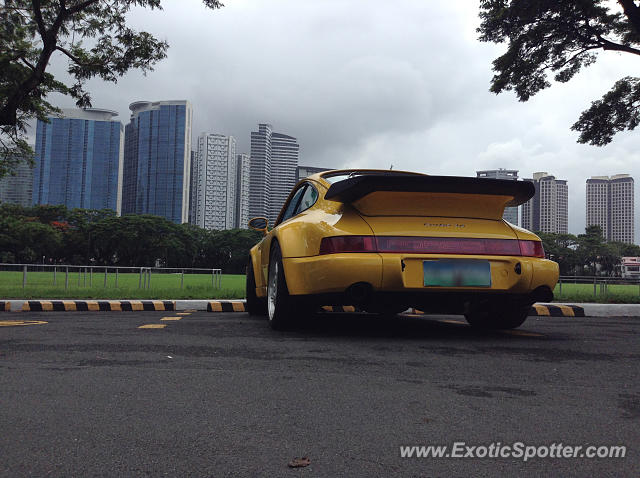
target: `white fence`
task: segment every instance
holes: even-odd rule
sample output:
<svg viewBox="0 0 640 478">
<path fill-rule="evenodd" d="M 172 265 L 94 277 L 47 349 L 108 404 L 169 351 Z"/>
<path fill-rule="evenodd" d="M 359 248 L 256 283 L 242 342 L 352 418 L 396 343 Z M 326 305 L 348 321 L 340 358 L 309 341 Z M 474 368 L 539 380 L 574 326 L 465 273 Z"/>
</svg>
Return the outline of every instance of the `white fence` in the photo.
<svg viewBox="0 0 640 478">
<path fill-rule="evenodd" d="M 183 289 L 185 285 L 185 275 L 200 274 L 211 275 L 211 289 L 220 289 L 222 276 L 220 268 L 177 268 L 105 266 L 30 264 L 16 264 L 0 263 L 0 271 L 19 273 L 17 274 L 4 274 L 2 280 L 5 285 L 10 285 L 9 280 L 18 287 L 21 276 L 23 290 L 32 283 L 39 285 L 47 285 L 59 288 L 64 282 L 64 289 L 66 290 L 73 286 L 82 287 L 92 287 L 101 285 L 105 288 L 112 287 L 119 288 L 120 274 L 138 274 L 138 289 L 151 289 L 154 278 L 163 275 L 175 275 L 175 281 L 169 281 L 177 288 Z"/>
</svg>

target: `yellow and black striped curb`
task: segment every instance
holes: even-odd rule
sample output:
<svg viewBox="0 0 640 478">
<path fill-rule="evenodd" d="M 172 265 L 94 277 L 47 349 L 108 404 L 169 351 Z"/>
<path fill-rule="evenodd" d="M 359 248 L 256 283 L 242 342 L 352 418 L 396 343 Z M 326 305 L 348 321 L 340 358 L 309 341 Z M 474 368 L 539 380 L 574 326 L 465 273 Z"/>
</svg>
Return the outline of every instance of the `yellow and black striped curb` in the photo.
<svg viewBox="0 0 640 478">
<path fill-rule="evenodd" d="M 209 301 L 207 305 L 207 312 L 246 312 L 245 301 Z"/>
<path fill-rule="evenodd" d="M 583 307 L 575 305 L 564 305 L 534 304 L 530 309 L 528 316 L 539 316 L 562 317 L 585 317 L 585 312 Z M 412 313 L 417 314 L 425 314 L 421 311 L 413 308 Z"/>
<path fill-rule="evenodd" d="M 536 304 L 530 308 L 529 316 L 573 317 L 585 317 L 584 308 L 576 305 L 548 305 Z M 207 312 L 246 312 L 245 301 L 208 301 L 207 308 Z M 323 306 L 320 310 L 324 312 L 343 313 L 348 313 L 359 312 L 361 311 L 353 306 Z M 425 314 L 421 311 L 416 309 L 409 309 L 410 312 L 416 314 Z"/>
<path fill-rule="evenodd" d="M 151 300 L 147 301 L 141 300 L 47 300 L 30 300 L 28 301 L 22 301 L 21 307 L 12 309 L 12 302 L 21 302 L 19 301 L 0 301 L 0 311 L 21 311 L 25 312 L 30 311 L 34 312 L 47 311 L 175 311 L 175 301 L 169 301 Z"/>
<path fill-rule="evenodd" d="M 540 316 L 563 317 L 585 317 L 585 312 L 583 307 L 575 305 L 550 305 L 534 304 L 529 312 L 529 316 Z"/>
</svg>

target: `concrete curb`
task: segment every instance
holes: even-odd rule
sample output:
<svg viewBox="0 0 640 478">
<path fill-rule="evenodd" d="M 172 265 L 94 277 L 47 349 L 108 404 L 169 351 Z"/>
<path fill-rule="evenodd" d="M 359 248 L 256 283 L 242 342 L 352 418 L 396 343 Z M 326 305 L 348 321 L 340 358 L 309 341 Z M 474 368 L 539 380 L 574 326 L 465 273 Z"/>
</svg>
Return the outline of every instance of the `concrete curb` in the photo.
<svg viewBox="0 0 640 478">
<path fill-rule="evenodd" d="M 175 311 L 175 301 L 145 300 L 11 300 L 9 301 L 0 301 L 0 311 L 19 311 L 23 312 L 36 311 L 40 312 L 43 311 Z"/>
<path fill-rule="evenodd" d="M 23 312 L 36 311 L 183 311 L 187 310 L 217 312 L 246 312 L 245 300 L 4 300 L 0 301 L 0 312 L 5 311 Z M 640 304 L 604 304 L 584 303 L 579 305 L 573 304 L 546 303 L 534 305 L 530 311 L 530 316 L 571 317 L 640 317 Z M 357 312 L 353 306 L 325 306 L 321 309 L 326 312 L 344 313 Z M 408 313 L 423 314 L 420 310 L 410 309 Z"/>
</svg>

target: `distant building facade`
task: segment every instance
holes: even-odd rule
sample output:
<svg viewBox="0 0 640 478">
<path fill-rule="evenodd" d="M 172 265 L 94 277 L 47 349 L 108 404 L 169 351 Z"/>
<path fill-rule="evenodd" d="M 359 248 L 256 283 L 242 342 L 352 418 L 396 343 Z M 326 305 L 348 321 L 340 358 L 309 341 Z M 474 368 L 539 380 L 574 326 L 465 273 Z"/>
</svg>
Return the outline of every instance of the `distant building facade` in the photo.
<svg viewBox="0 0 640 478">
<path fill-rule="evenodd" d="M 192 183 L 196 189 L 194 197 L 195 224 L 206 229 L 222 230 L 236 228 L 237 169 L 236 142 L 234 137 L 211 133 L 207 134 L 202 133 L 198 138 L 194 170 L 195 177 Z"/>
<path fill-rule="evenodd" d="M 477 177 L 480 178 L 500 179 L 509 180 L 518 180 L 518 170 L 509 170 L 501 168 L 496 170 L 492 170 L 476 171 Z M 502 218 L 515 225 L 519 225 L 519 207 L 506 207 Z"/>
<path fill-rule="evenodd" d="M 268 124 L 259 124 L 258 131 L 251 133 L 250 178 L 250 187 L 249 196 L 250 200 L 249 213 L 250 217 L 266 216 L 272 225 L 275 221 L 289 193 L 296 183 L 299 152 L 299 145 L 296 138 L 285 134 L 273 132 L 272 126 Z"/>
<path fill-rule="evenodd" d="M 626 173 L 610 177 L 606 176 L 594 176 L 586 180 L 586 226 L 598 225 L 602 228 L 604 238 L 609 241 L 616 241 L 633 244 L 634 240 L 634 179 Z"/>
<path fill-rule="evenodd" d="M 34 171 L 26 161 L 22 161 L 16 167 L 14 171 L 16 175 L 8 175 L 0 179 L 0 202 L 19 205 L 25 207 L 31 206 L 32 202 L 33 185 Z"/>
<path fill-rule="evenodd" d="M 307 177 L 320 172 L 327 171 L 334 169 L 335 168 L 326 168 L 311 166 L 304 166 L 302 165 L 297 167 L 297 180 L 299 181 Z"/>
<path fill-rule="evenodd" d="M 150 102 L 144 101 L 135 102 L 130 105 L 131 119 L 126 129 L 123 188 L 123 213 L 158 215 L 177 223 L 187 222 L 189 218 L 191 155 L 192 106 L 187 100 Z"/>
<path fill-rule="evenodd" d="M 250 195 L 249 191 L 250 177 L 250 155 L 243 153 L 237 155 L 236 201 L 236 216 L 237 220 L 235 228 L 248 229 L 248 222 L 251 218 L 249 216 L 249 201 Z"/>
<path fill-rule="evenodd" d="M 535 196 L 522 206 L 522 227 L 529 230 L 536 231 L 563 234 L 568 233 L 568 185 L 566 180 L 557 180 L 554 176 L 550 175 L 546 172 L 538 172 L 533 174 L 533 178 L 523 180 L 533 182 L 535 189 Z"/>
<path fill-rule="evenodd" d="M 123 162 L 123 150 L 124 132 L 122 123 L 112 119 L 118 114 L 113 111 L 94 108 L 88 109 L 67 109 L 62 111 L 62 117 L 50 117 L 48 122 L 38 120 L 36 129 L 35 162 L 32 197 L 32 204 L 60 204 L 72 208 L 101 209 L 112 209 L 120 215 Z"/>
</svg>

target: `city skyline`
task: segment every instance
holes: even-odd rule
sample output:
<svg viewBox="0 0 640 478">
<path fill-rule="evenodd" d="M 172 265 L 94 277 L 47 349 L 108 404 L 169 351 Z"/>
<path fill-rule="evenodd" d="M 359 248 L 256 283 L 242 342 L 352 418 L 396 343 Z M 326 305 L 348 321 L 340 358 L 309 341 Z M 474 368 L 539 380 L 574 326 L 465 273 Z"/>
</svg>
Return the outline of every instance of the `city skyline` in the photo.
<svg viewBox="0 0 640 478">
<path fill-rule="evenodd" d="M 274 221 L 288 192 L 296 181 L 300 179 L 301 170 L 317 171 L 327 169 L 310 166 L 299 166 L 299 145 L 295 137 L 280 133 L 274 133 L 271 125 L 264 123 L 259 123 L 259 131 L 251 133 L 264 136 L 268 133 L 270 138 L 268 147 L 271 151 L 270 164 L 271 169 L 277 162 L 273 160 L 273 150 L 277 150 L 277 155 L 282 155 L 282 159 L 276 159 L 289 167 L 285 168 L 287 177 L 280 171 L 279 176 L 292 184 L 287 187 L 279 187 L 281 198 L 271 192 L 271 185 L 278 185 L 278 181 L 269 182 L 269 192 L 264 196 L 273 199 L 266 204 L 269 221 Z M 564 224 L 568 224 L 568 207 L 562 206 L 556 211 L 561 211 L 555 219 L 551 213 L 542 211 L 542 215 L 536 220 L 531 219 L 513 222 L 515 224 L 521 223 L 525 227 L 529 226 L 532 230 L 536 230 L 536 223 L 542 232 L 551 231 L 566 231 Z M 237 192 L 232 192 L 229 201 L 229 205 L 225 207 L 225 211 L 229 211 L 229 217 L 225 219 L 225 224 L 211 225 L 207 228 L 217 228 L 221 229 L 242 226 L 243 224 L 240 219 L 240 206 Z M 635 228 L 632 221 L 625 220 L 625 230 L 614 237 L 608 233 L 609 226 L 602 227 L 606 238 L 612 240 L 619 240 L 635 242 Z M 492 176 L 513 179 L 517 179 L 519 170 L 509 170 L 505 168 L 499 168 L 494 170 L 476 171 L 477 177 L 488 177 Z M 67 116 L 87 117 L 93 115 L 106 115 L 113 118 L 115 112 L 108 110 L 94 108 L 85 110 L 66 110 Z M 242 172 L 233 165 L 233 172 L 227 176 L 228 188 L 240 189 Z M 173 102 L 133 102 L 132 107 L 132 120 L 140 112 L 153 105 L 152 109 L 163 103 L 171 103 Z M 626 216 L 633 218 L 634 206 L 633 202 L 635 198 L 633 179 L 630 177 L 631 185 L 626 197 L 631 204 L 626 204 L 627 209 Z M 562 193 L 559 197 L 557 192 L 550 193 L 568 204 L 568 194 Z M 231 154 L 231 160 L 234 164 L 240 157 L 234 148 Z M 585 217 L 585 224 L 589 225 L 595 221 L 589 219 L 588 205 Z M 556 182 L 547 184 L 560 184 L 566 187 L 566 181 L 552 179 Z M 619 179 L 630 176 L 626 173 L 613 176 L 613 178 Z M 124 137 L 124 141 L 131 142 L 135 136 L 135 132 L 130 138 Z M 193 161 L 189 160 L 185 168 L 190 169 L 193 165 Z M 187 214 L 194 212 L 187 203 Z M 245 198 L 245 206 L 251 203 L 251 199 Z M 177 103 L 189 104 L 186 100 Z M 547 175 L 547 173 L 534 173 L 538 175 Z M 235 137 L 231 137 L 235 147 Z M 554 220 L 561 225 L 552 224 Z M 188 187 L 186 196 L 189 198 Z M 531 209 L 526 213 L 531 215 Z M 601 177 L 596 175 L 592 179 Z M 81 121 L 87 121 L 86 117 Z M 244 218 L 250 218 L 249 214 Z M 622 222 L 618 219 L 617 224 Z"/>
</svg>

